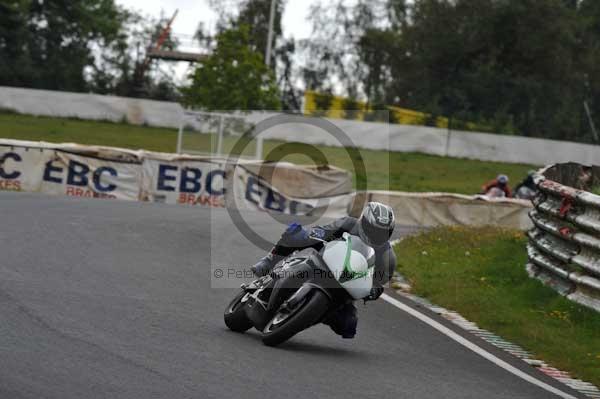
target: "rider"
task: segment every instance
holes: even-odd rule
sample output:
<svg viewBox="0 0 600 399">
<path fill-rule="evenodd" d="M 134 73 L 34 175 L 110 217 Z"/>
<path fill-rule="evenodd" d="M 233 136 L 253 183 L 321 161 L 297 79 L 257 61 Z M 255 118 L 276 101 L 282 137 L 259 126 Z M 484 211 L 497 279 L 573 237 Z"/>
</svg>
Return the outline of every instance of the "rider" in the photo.
<svg viewBox="0 0 600 399">
<path fill-rule="evenodd" d="M 375 271 L 373 277 L 373 287 L 370 294 L 365 300 L 376 300 L 383 292 L 383 286 L 391 279 L 396 263 L 396 258 L 389 241 L 395 226 L 394 214 L 391 207 L 377 202 L 368 202 L 358 219 L 350 216 L 340 218 L 327 225 L 313 227 L 310 231 L 306 231 L 300 224 L 294 223 L 290 224 L 270 253 L 250 268 L 256 276 L 263 276 L 268 274 L 278 262 L 297 250 L 312 247 L 320 249 L 325 241 L 330 241 L 342 237 L 344 232 L 358 236 L 375 250 Z M 356 332 L 357 319 L 356 309 L 351 302 L 342 307 L 324 322 L 330 326 L 335 333 L 340 335 L 344 338 L 353 338 Z"/>
<path fill-rule="evenodd" d="M 508 184 L 509 180 L 508 176 L 503 174 L 499 174 L 496 178 L 485 184 L 482 188 L 481 194 L 487 194 L 491 189 L 496 188 L 502 190 L 507 198 L 512 197 L 512 193 L 510 188 Z"/>
<path fill-rule="evenodd" d="M 534 170 L 530 170 L 527 175 L 525 179 L 515 187 L 515 197 L 525 199 L 530 199 L 534 196 L 537 191 L 537 187 L 534 180 L 535 172 Z"/>
</svg>

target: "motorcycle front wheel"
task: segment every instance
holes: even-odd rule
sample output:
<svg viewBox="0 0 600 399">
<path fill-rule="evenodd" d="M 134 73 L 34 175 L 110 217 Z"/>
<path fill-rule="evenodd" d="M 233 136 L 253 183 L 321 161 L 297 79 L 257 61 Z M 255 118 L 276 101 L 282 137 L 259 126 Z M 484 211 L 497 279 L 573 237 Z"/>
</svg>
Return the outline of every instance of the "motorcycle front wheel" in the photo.
<svg viewBox="0 0 600 399">
<path fill-rule="evenodd" d="M 253 327 L 253 323 L 247 317 L 245 309 L 245 298 L 248 293 L 243 290 L 235 296 L 226 309 L 224 315 L 224 322 L 229 329 L 236 332 L 244 332 Z"/>
<path fill-rule="evenodd" d="M 289 309 L 281 308 L 265 327 L 262 332 L 262 340 L 265 345 L 270 346 L 275 346 L 284 342 L 296 334 L 313 325 L 325 314 L 329 307 L 329 298 L 321 291 L 316 289 L 311 293 L 307 294 L 307 297 L 293 309 Z"/>
</svg>

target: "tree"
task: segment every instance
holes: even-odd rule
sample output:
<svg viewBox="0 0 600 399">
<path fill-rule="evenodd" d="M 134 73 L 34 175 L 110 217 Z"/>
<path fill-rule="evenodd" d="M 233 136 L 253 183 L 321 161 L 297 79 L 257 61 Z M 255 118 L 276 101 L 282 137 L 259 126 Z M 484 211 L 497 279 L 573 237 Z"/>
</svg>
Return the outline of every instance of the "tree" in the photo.
<svg viewBox="0 0 600 399">
<path fill-rule="evenodd" d="M 211 7 L 216 11 L 219 16 L 217 31 L 222 31 L 232 29 L 236 29 L 244 25 L 249 29 L 249 38 L 248 45 L 254 50 L 262 54 L 266 53 L 268 38 L 268 30 L 270 14 L 271 0 L 209 0 Z M 282 34 L 281 20 L 284 9 L 284 0 L 276 0 L 273 29 L 273 50 L 277 47 Z M 275 50 L 272 54 L 271 64 L 274 69 L 276 58 Z"/>
<path fill-rule="evenodd" d="M 102 94 L 114 94 L 122 96 L 150 98 L 160 100 L 174 101 L 179 99 L 179 94 L 171 76 L 165 76 L 157 66 L 156 61 L 145 64 L 148 48 L 156 42 L 167 22 L 166 18 L 162 17 L 158 20 L 142 16 L 130 11 L 118 39 L 99 49 L 96 63 L 92 66 L 90 76 L 90 85 L 93 91 Z M 169 33 L 161 48 L 172 50 L 178 46 L 178 41 L 172 37 Z"/>
<path fill-rule="evenodd" d="M 238 28 L 223 31 L 217 35 L 216 46 L 212 54 L 200 63 L 191 76 L 192 84 L 183 90 L 185 104 L 212 110 L 271 110 L 280 108 L 279 94 L 273 74 L 265 65 L 262 55 L 250 47 L 250 30 L 247 26 L 243 25 Z"/>
<path fill-rule="evenodd" d="M 294 68 L 295 62 L 294 58 L 295 54 L 296 44 L 293 38 L 286 40 L 275 50 L 275 56 L 280 62 L 280 67 L 277 72 L 279 76 L 278 81 L 278 87 L 280 87 L 282 108 L 289 111 L 298 111 L 301 107 L 300 100 L 301 92 L 295 87 L 294 82 L 295 74 L 296 72 Z"/>
<path fill-rule="evenodd" d="M 584 96 L 586 101 L 591 109 L 592 116 L 595 120 L 596 125 L 599 125 L 600 119 L 600 64 L 598 61 L 600 58 L 600 2 L 592 0 L 583 0 L 580 4 L 578 11 L 580 23 L 579 39 L 580 53 L 579 61 L 582 65 L 583 73 Z M 585 130 L 588 132 L 589 140 L 598 143 L 597 139 L 590 128 Z M 583 124 L 590 125 L 587 121 Z"/>
<path fill-rule="evenodd" d="M 172 100 L 178 98 L 177 90 L 170 76 L 161 76 L 153 71 L 145 74 L 139 73 L 147 46 L 152 43 L 164 25 L 164 19 L 159 21 L 145 19 L 137 14 L 118 7 L 113 0 L 35 0 L 22 0 L 12 1 L 0 0 L 0 85 L 22 86 L 43 89 L 77 91 L 90 91 L 99 93 Z M 178 44 L 172 40 L 166 40 L 167 48 Z"/>
<path fill-rule="evenodd" d="M 389 78 L 389 55 L 393 50 L 394 34 L 386 27 L 393 9 L 394 16 L 402 13 L 403 2 L 398 0 L 358 0 L 355 5 L 349 6 L 347 1 L 340 0 L 326 5 L 319 3 L 310 9 L 313 28 L 313 37 L 302 43 L 306 61 L 302 71 L 307 89 L 323 91 L 331 91 L 342 86 L 344 92 L 338 93 L 348 97 L 366 100 L 370 103 L 381 103 L 384 99 Z"/>
<path fill-rule="evenodd" d="M 283 40 L 281 22 L 284 9 L 284 0 L 275 0 L 275 10 L 273 28 L 272 48 L 270 64 L 270 68 L 274 71 L 281 94 L 281 104 L 285 110 L 299 110 L 300 106 L 299 95 L 292 82 L 295 71 L 294 67 L 295 43 L 293 39 Z M 241 0 L 239 7 L 239 13 L 232 23 L 233 27 L 244 25 L 249 27 L 250 46 L 256 51 L 262 54 L 266 54 L 271 3 L 272 0 Z"/>
<path fill-rule="evenodd" d="M 18 2 L 6 2 L 2 1 L 0 4 L 0 84 L 20 86 L 26 84 L 31 76 L 35 74 L 28 45 L 30 40 L 27 25 L 27 20 L 28 4 L 22 1 Z"/>
<path fill-rule="evenodd" d="M 484 123 L 509 116 L 520 134 L 566 139 L 575 137 L 580 127 L 581 91 L 580 72 L 575 62 L 578 57 L 574 13 L 565 6 L 562 0 L 458 0 L 453 2 L 437 0 L 415 0 L 409 24 L 403 28 L 400 56 L 394 58 L 392 73 L 394 79 L 392 91 L 399 94 L 404 93 L 404 104 L 428 111 L 433 108 L 439 108 L 443 114 L 462 124 L 455 127 L 468 128 L 467 122 Z"/>
<path fill-rule="evenodd" d="M 244 25 L 248 26 L 250 30 L 249 34 L 250 42 L 258 52 L 265 53 L 267 47 L 271 0 L 246 0 L 242 2 L 239 15 L 235 23 L 238 26 Z M 283 0 L 276 0 L 273 29 L 273 41 L 272 46 L 274 50 L 277 46 L 277 41 L 282 35 L 281 19 L 283 14 Z M 275 51 L 273 51 L 271 57 L 271 65 L 275 65 Z"/>
<path fill-rule="evenodd" d="M 265 56 L 268 39 L 268 30 L 270 14 L 271 0 L 210 0 L 210 4 L 216 11 L 219 16 L 217 31 L 222 31 L 232 29 L 237 29 L 243 25 L 249 28 L 249 45 L 251 49 Z M 273 37 L 270 68 L 274 73 L 280 93 L 280 100 L 282 108 L 286 110 L 297 111 L 301 108 L 299 98 L 301 94 L 294 83 L 297 77 L 296 61 L 295 57 L 297 44 L 293 39 L 283 39 L 281 21 L 285 4 L 284 0 L 275 0 L 275 10 L 273 28 Z M 203 33 L 199 36 L 205 37 Z"/>
<path fill-rule="evenodd" d="M 20 0 L 9 2 L 3 0 L 0 4 L 0 84 L 62 90 L 83 91 L 87 90 L 86 71 L 94 62 L 93 47 L 113 42 L 119 35 L 126 13 L 111 0 L 70 0 L 36 1 Z"/>
<path fill-rule="evenodd" d="M 584 114 L 583 101 L 590 103 L 594 115 L 600 115 L 600 72 L 598 60 L 600 56 L 600 8 L 596 0 L 416 0 L 409 2 L 402 0 L 358 0 L 352 7 L 341 1 L 327 7 L 319 7 L 313 15 L 314 40 L 307 46 L 310 56 L 305 64 L 306 85 L 311 88 L 325 91 L 335 88 L 336 93 L 378 104 L 397 105 L 422 111 L 433 116 L 440 115 L 449 117 L 453 128 L 493 131 L 559 139 L 590 141 L 592 137 Z"/>
</svg>

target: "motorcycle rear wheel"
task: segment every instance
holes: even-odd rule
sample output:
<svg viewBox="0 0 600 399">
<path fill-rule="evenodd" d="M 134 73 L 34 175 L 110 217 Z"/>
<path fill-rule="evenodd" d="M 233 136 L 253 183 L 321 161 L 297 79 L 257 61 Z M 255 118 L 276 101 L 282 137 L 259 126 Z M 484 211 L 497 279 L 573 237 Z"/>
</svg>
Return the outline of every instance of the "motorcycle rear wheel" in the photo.
<svg viewBox="0 0 600 399">
<path fill-rule="evenodd" d="M 224 315 L 224 321 L 227 327 L 231 330 L 237 332 L 244 332 L 253 327 L 253 323 L 249 320 L 246 314 L 245 307 L 245 302 L 242 302 L 242 299 L 246 296 L 247 292 L 242 290 L 238 293 L 230 303 L 226 309 Z"/>
<path fill-rule="evenodd" d="M 287 314 L 281 310 L 276 314 L 262 331 L 262 340 L 265 345 L 270 346 L 276 346 L 286 341 L 296 334 L 306 329 L 314 324 L 321 319 L 329 307 L 329 298 L 321 291 L 316 288 L 313 292 L 308 294 L 307 298 L 294 309 Z"/>
</svg>

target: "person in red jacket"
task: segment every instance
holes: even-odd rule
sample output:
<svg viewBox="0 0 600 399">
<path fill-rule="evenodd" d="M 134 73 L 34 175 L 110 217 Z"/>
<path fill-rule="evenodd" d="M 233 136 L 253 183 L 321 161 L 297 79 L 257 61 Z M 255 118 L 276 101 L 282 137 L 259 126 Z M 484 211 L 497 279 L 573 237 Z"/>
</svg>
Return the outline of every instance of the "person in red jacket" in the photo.
<svg viewBox="0 0 600 399">
<path fill-rule="evenodd" d="M 481 194 L 488 195 L 492 189 L 496 188 L 503 192 L 505 197 L 510 198 L 512 197 L 512 192 L 508 184 L 509 180 L 508 176 L 501 174 L 496 178 L 485 184 L 482 188 Z"/>
</svg>

